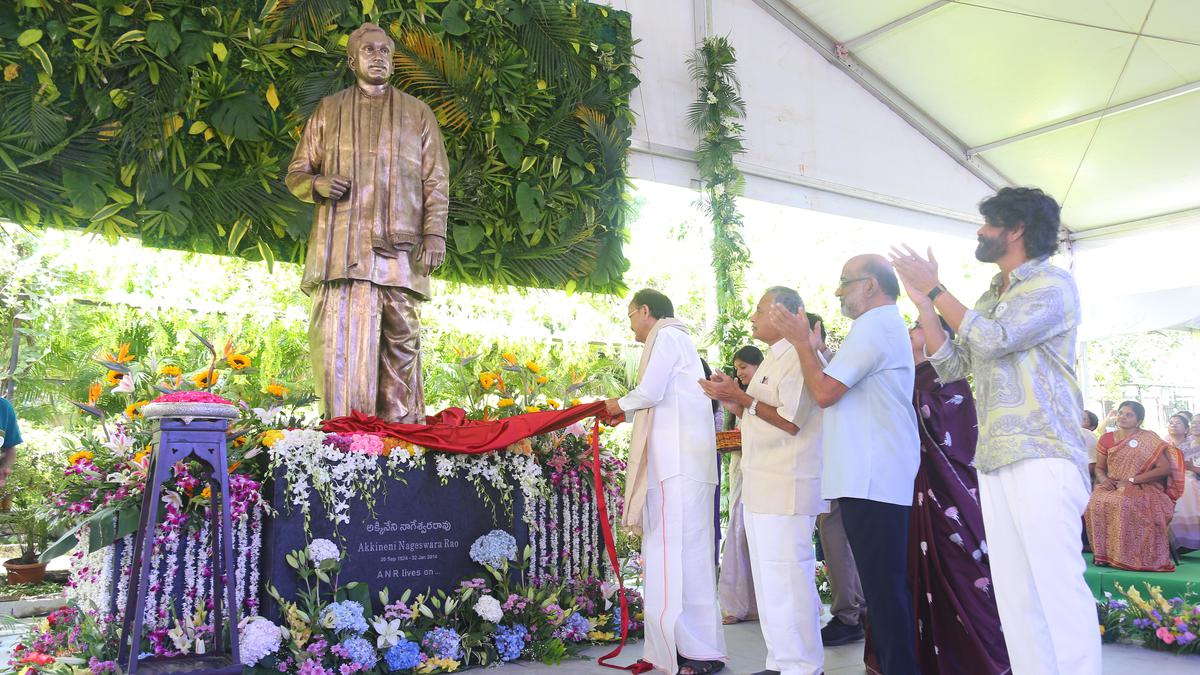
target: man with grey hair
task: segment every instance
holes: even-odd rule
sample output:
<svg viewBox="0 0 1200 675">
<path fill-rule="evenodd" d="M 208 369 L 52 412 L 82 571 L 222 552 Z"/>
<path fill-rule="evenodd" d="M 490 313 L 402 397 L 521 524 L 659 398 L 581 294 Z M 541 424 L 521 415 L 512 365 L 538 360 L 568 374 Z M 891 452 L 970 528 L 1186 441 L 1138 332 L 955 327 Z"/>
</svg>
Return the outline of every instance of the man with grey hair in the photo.
<svg viewBox="0 0 1200 675">
<path fill-rule="evenodd" d="M 769 345 L 765 358 L 744 392 L 732 379 L 719 373 L 700 383 L 709 397 L 723 402 L 741 418 L 742 445 L 743 509 L 755 595 L 759 599 L 758 614 L 767 652 L 764 674 L 812 675 L 823 671 L 823 650 L 820 631 L 821 604 L 814 584 L 815 560 L 812 538 L 816 516 L 828 510 L 821 496 L 822 411 L 806 393 L 796 350 L 768 318 L 768 311 L 775 306 L 806 322 L 802 301 L 796 290 L 776 285 L 765 292 L 751 317 L 753 337 Z"/>
<path fill-rule="evenodd" d="M 323 98 L 308 119 L 284 180 L 297 199 L 316 204 L 301 289 L 313 297 L 309 335 L 316 387 L 326 417 L 344 416 L 355 410 L 390 421 L 420 422 L 424 420 L 418 304 L 430 296 L 430 274 L 445 260 L 448 205 L 448 161 L 435 116 L 426 104 L 390 85 L 395 42 L 378 26 L 366 22 L 351 34 L 347 46 L 347 62 L 356 79 L 356 85 Z"/>
<path fill-rule="evenodd" d="M 807 394 L 824 410 L 821 497 L 837 500 L 869 611 L 869 622 L 881 669 L 889 675 L 907 675 L 920 672 L 916 658 L 914 617 L 907 575 L 908 523 L 920 453 L 916 416 L 911 402 L 916 372 L 906 326 L 896 305 L 900 284 L 886 259 L 877 255 L 859 255 L 845 263 L 836 293 L 844 315 L 855 321 L 834 359 L 825 367 L 817 352 L 819 341 L 809 323 L 779 304 L 769 309 L 771 324 L 796 349 Z"/>
</svg>

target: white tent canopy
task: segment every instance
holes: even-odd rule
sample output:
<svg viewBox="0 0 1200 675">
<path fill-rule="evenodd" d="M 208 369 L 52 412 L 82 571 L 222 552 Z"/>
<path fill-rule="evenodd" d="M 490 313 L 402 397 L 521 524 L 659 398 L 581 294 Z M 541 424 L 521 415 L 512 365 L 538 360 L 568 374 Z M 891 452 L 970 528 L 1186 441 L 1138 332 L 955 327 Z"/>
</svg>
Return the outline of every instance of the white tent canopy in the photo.
<svg viewBox="0 0 1200 675">
<path fill-rule="evenodd" d="M 1200 322 L 1200 273 L 1118 295 L 1150 294 L 1155 303 L 1129 301 L 1140 317 L 1134 322 L 1107 289 L 1102 296 L 1091 288 L 1091 280 L 1149 273 L 1145 264 L 1121 267 L 1092 262 L 1110 259 L 1107 250 L 1168 228 L 1178 245 L 1154 253 L 1155 262 L 1185 270 L 1200 239 L 1200 138 L 1194 129 L 1200 116 L 1200 2 L 1189 0 L 671 0 L 612 0 L 611 5 L 632 13 L 642 83 L 631 102 L 638 119 L 630 170 L 638 178 L 688 187 L 696 178 L 691 152 L 696 142 L 686 123 L 686 110 L 697 94 L 684 61 L 705 35 L 727 35 L 738 51 L 738 71 L 747 105 L 747 153 L 740 165 L 748 177 L 747 195 L 760 200 L 884 222 L 974 235 L 979 200 L 1001 185 L 1038 185 L 1060 200 L 1086 308 L 1084 333 L 1091 337 Z"/>
</svg>

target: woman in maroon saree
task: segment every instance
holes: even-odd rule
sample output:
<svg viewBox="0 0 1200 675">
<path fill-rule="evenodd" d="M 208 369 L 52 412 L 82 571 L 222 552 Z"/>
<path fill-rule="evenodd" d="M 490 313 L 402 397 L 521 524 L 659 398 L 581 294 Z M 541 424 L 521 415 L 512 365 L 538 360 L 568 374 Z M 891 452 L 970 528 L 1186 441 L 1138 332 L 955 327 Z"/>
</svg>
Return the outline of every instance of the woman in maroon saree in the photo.
<svg viewBox="0 0 1200 675">
<path fill-rule="evenodd" d="M 914 488 L 914 499 L 910 520 L 908 568 L 917 628 L 917 652 L 922 674 L 933 675 L 940 673 L 1003 674 L 1011 671 L 994 597 L 976 475 L 973 463 L 977 438 L 977 417 L 972 395 L 966 380 L 942 384 L 924 354 L 925 336 L 918 326 L 909 331 L 916 365 L 914 404 L 916 408 L 922 454 Z"/>
</svg>

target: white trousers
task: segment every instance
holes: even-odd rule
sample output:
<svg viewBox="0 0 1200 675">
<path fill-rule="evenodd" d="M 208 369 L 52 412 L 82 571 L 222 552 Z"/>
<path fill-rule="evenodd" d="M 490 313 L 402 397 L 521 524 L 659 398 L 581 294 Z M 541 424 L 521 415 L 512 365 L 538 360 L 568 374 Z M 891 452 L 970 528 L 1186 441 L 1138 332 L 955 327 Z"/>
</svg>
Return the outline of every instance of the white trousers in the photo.
<svg viewBox="0 0 1200 675">
<path fill-rule="evenodd" d="M 760 600 L 758 607 L 760 626 L 767 648 L 766 669 L 778 671 L 783 675 L 813 675 L 823 670 L 823 648 L 820 632 L 821 603 L 815 585 L 815 554 L 812 542 L 815 517 L 806 515 L 782 515 L 758 513 L 744 508 L 744 513 L 755 593 Z"/>
<path fill-rule="evenodd" d="M 1026 459 L 990 472 L 979 472 L 980 496 L 997 606 L 1014 675 L 1099 675 L 1101 671 L 1101 645 L 1095 601 L 1083 577 L 1086 566 L 1081 553 L 1081 518 L 1089 498 L 1078 468 L 1067 459 Z"/>
<path fill-rule="evenodd" d="M 726 651 L 716 594 L 714 502 L 715 486 L 676 476 L 649 486 L 644 510 L 642 546 L 645 578 L 645 642 L 642 658 L 672 675 L 680 670 L 676 655 L 693 660 L 726 660 Z"/>
</svg>

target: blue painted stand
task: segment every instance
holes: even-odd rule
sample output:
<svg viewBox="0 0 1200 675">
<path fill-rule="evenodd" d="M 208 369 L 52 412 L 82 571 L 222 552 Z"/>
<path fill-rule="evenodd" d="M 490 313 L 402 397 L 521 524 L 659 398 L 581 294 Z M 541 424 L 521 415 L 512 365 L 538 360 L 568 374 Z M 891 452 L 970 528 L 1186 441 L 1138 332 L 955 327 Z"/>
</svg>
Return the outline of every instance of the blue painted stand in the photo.
<svg viewBox="0 0 1200 675">
<path fill-rule="evenodd" d="M 134 556 L 118 655 L 118 663 L 126 674 L 134 675 L 140 667 L 146 672 L 197 673 L 227 673 L 231 675 L 242 672 L 238 640 L 239 615 L 234 585 L 225 581 L 234 578 L 233 533 L 230 516 L 226 436 L 230 419 L 163 417 L 157 421 L 155 439 L 134 547 Z M 212 500 L 210 529 L 214 538 L 213 598 L 214 654 L 184 657 L 139 659 L 154 537 L 158 523 L 163 484 L 171 478 L 173 465 L 191 457 L 208 464 L 202 476 L 211 488 Z M 223 632 L 224 602 L 229 607 L 229 642 L 227 651 Z"/>
</svg>

